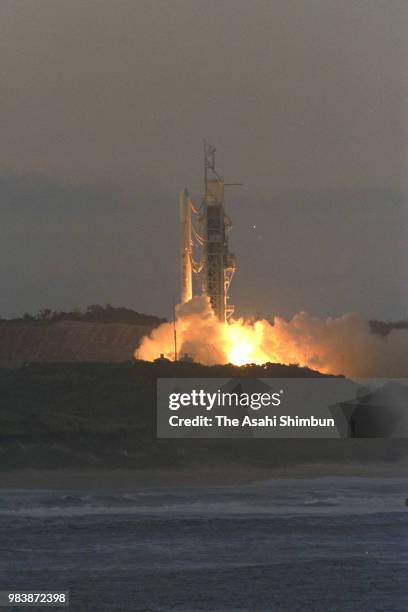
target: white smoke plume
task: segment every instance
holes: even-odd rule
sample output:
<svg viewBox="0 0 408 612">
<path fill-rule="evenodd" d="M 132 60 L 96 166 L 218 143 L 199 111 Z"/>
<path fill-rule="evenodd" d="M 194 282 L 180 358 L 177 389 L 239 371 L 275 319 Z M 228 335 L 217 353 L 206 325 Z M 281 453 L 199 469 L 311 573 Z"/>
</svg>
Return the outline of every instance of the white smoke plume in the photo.
<svg viewBox="0 0 408 612">
<path fill-rule="evenodd" d="M 384 337 L 372 333 L 368 322 L 354 314 L 346 314 L 341 317 L 322 319 L 301 311 L 288 321 L 276 316 L 272 325 L 267 319 L 254 322 L 238 319 L 222 325 L 214 315 L 209 300 L 206 296 L 196 296 L 189 302 L 177 307 L 176 321 L 178 352 L 181 357 L 186 352 L 198 362 L 207 365 L 233 363 L 240 365 L 247 363 L 261 364 L 269 362 L 307 366 L 325 373 L 341 374 L 357 377 L 408 377 L 408 330 L 394 330 Z M 144 338 L 137 352 L 138 359 L 153 360 L 162 352 L 171 359 L 174 355 L 173 323 L 165 323 L 154 330 L 149 337 Z"/>
</svg>

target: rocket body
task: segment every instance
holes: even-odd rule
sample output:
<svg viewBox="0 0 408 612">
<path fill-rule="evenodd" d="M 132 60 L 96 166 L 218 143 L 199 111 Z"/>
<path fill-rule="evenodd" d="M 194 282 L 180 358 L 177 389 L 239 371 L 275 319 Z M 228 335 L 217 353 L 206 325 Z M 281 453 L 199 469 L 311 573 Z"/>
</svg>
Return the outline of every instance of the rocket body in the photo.
<svg viewBox="0 0 408 612">
<path fill-rule="evenodd" d="M 184 189 L 180 194 L 179 200 L 180 216 L 180 244 L 181 266 L 181 302 L 182 304 L 192 299 L 192 250 L 191 227 L 191 211 L 189 193 L 187 189 Z"/>
</svg>

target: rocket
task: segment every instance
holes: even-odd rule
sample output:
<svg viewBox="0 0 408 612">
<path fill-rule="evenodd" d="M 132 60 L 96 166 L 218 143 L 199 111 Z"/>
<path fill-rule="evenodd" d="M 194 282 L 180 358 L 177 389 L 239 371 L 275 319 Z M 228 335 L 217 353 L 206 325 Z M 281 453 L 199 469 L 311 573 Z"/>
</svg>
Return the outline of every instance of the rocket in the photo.
<svg viewBox="0 0 408 612">
<path fill-rule="evenodd" d="M 181 302 L 182 304 L 192 299 L 192 249 L 191 226 L 191 211 L 189 193 L 187 189 L 184 189 L 180 194 L 179 198 L 180 220 L 180 242 L 181 276 Z"/>
</svg>

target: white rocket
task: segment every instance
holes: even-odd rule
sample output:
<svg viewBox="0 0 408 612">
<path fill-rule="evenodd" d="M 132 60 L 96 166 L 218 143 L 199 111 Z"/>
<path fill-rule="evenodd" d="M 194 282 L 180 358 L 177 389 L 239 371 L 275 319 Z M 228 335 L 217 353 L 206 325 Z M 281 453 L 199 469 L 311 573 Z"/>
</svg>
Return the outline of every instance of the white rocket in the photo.
<svg viewBox="0 0 408 612">
<path fill-rule="evenodd" d="M 181 303 L 184 303 L 192 299 L 192 248 L 191 225 L 191 214 L 190 199 L 188 190 L 184 189 L 180 194 L 179 200 L 180 212 L 180 234 L 181 240 L 180 244 L 181 256 Z"/>
</svg>

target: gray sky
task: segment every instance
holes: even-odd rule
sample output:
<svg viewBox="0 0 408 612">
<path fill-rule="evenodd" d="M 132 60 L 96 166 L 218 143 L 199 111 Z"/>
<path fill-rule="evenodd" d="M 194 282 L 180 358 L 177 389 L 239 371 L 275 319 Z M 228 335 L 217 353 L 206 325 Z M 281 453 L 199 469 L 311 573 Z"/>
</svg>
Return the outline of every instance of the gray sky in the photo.
<svg viewBox="0 0 408 612">
<path fill-rule="evenodd" d="M 197 202 L 201 194 L 203 137 L 217 146 L 219 166 L 228 181 L 242 180 L 246 186 L 228 191 L 227 208 L 235 223 L 230 242 L 239 264 L 230 293 L 239 313 L 291 314 L 303 308 L 324 315 L 354 310 L 368 316 L 398 318 L 408 314 L 408 257 L 407 54 L 408 3 L 403 0 L 169 0 L 151 1 L 3 0 L 0 4 L 0 198 L 1 206 L 0 241 L 1 317 L 47 307 L 61 309 L 107 302 L 161 315 L 170 315 L 172 295 L 178 295 L 178 191 L 188 185 Z"/>
</svg>

